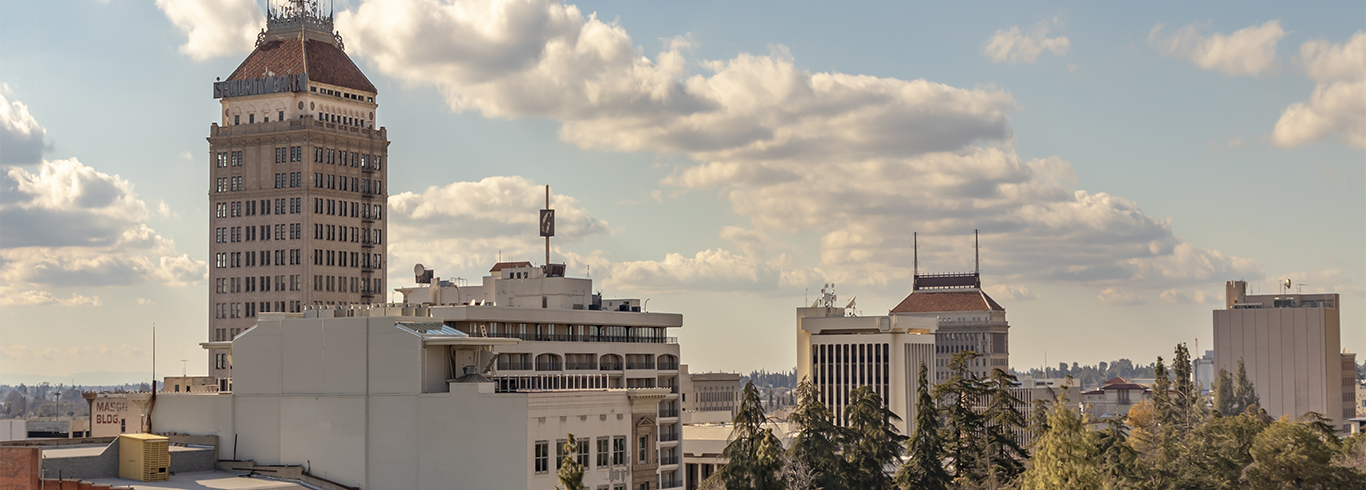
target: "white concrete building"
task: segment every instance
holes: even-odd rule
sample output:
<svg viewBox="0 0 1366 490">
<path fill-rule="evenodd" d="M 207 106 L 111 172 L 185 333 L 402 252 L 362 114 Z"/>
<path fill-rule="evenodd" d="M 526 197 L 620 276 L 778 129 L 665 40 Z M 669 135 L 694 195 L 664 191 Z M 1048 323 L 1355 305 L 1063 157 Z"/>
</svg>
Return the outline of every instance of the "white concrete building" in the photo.
<svg viewBox="0 0 1366 490">
<path fill-rule="evenodd" d="M 470 488 L 554 488 L 562 443 L 571 432 L 579 441 L 587 488 L 615 490 L 683 487 L 677 384 L 679 348 L 667 329 L 682 327 L 682 315 L 598 309 L 590 299 L 582 310 L 567 302 L 500 306 L 494 297 L 463 304 L 308 307 L 301 313 L 271 313 L 231 341 L 205 346 L 230 352 L 235 366 L 231 393 L 159 393 L 154 415 L 155 429 L 199 435 L 215 434 L 227 442 L 220 447 L 220 459 L 254 460 L 259 464 L 310 464 L 314 475 L 363 488 L 449 488 L 452 480 Z M 531 289 L 550 290 L 563 280 L 555 264 L 533 277 L 530 267 L 501 265 L 485 284 L 501 286 L 514 297 Z M 432 294 L 431 288 L 406 288 L 405 298 Z M 591 280 L 572 281 L 591 292 Z M 453 285 L 446 298 L 458 298 Z M 633 304 L 624 300 L 606 304 Z"/>
<path fill-rule="evenodd" d="M 1289 293 L 1265 295 L 1247 295 L 1245 281 L 1227 281 L 1226 286 L 1226 308 L 1213 311 L 1214 341 L 1214 373 L 1221 369 L 1235 374 L 1239 358 L 1244 361 L 1246 371 L 1256 390 L 1262 405 L 1273 418 L 1287 415 L 1294 419 L 1312 410 L 1322 414 L 1344 429 L 1350 416 L 1344 391 L 1351 381 L 1344 380 L 1345 365 L 1340 343 L 1340 296 L 1334 293 L 1314 294 Z"/>
<path fill-rule="evenodd" d="M 834 306 L 835 294 L 824 292 L 813 306 L 797 309 L 797 378 L 801 380 L 809 377 L 819 394 L 821 402 L 831 409 L 836 425 L 844 425 L 849 392 L 861 386 L 870 386 L 902 420 L 898 427 L 905 435 L 914 419 L 919 365 L 923 362 L 933 373 L 936 318 L 885 316 L 849 316 L 850 310 Z"/>
</svg>

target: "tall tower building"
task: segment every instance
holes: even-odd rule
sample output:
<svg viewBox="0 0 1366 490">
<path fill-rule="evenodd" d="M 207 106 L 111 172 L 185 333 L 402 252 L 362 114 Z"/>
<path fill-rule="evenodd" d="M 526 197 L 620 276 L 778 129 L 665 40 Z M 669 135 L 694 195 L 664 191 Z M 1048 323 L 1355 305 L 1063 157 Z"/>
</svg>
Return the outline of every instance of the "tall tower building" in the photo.
<svg viewBox="0 0 1366 490">
<path fill-rule="evenodd" d="M 210 375 L 219 378 L 220 390 L 230 389 L 231 362 L 229 346 L 222 345 L 256 323 L 255 317 L 262 312 L 302 312 L 304 305 L 337 305 L 370 303 L 383 298 L 384 279 L 387 131 L 375 126 L 377 90 L 345 53 L 341 35 L 333 31 L 333 15 L 315 0 L 270 1 L 267 8 L 267 28 L 259 34 L 254 51 L 224 80 L 214 82 L 212 95 L 221 102 L 221 120 L 209 127 L 209 220 L 211 224 L 209 314 Z"/>
</svg>

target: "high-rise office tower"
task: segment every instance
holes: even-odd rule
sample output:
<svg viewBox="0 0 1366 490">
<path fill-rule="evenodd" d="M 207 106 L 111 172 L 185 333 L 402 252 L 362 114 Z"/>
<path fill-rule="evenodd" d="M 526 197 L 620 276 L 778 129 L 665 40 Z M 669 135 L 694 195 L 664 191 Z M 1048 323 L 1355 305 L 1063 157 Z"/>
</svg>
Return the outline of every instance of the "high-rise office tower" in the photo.
<svg viewBox="0 0 1366 490">
<path fill-rule="evenodd" d="M 214 82 L 213 95 L 221 104 L 221 119 L 210 126 L 209 143 L 210 300 L 209 327 L 210 375 L 219 378 L 220 389 L 230 389 L 231 355 L 225 343 L 255 324 L 255 315 L 264 312 L 301 312 L 305 304 L 338 305 L 383 301 L 384 280 L 387 131 L 376 127 L 377 90 L 345 53 L 341 35 L 334 32 L 332 14 L 316 1 L 267 2 L 267 28 L 259 34 L 255 49 L 226 79 Z"/>
</svg>

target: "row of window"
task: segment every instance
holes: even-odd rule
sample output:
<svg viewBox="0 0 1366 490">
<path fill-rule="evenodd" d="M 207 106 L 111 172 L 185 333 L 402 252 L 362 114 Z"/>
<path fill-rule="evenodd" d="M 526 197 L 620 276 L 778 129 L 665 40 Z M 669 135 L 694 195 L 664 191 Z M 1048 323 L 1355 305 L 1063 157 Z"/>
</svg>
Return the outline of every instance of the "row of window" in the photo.
<svg viewBox="0 0 1366 490">
<path fill-rule="evenodd" d="M 380 283 L 380 279 L 370 279 L 355 277 L 323 275 L 314 275 L 314 291 L 323 291 L 334 292 L 372 294 L 379 291 Z"/>
<path fill-rule="evenodd" d="M 242 115 L 238 114 L 233 116 L 234 117 L 233 122 L 234 125 L 241 125 L 241 116 Z M 255 114 L 248 114 L 248 124 L 255 124 Z M 278 111 L 278 121 L 284 121 L 284 111 Z M 266 123 L 270 122 L 270 118 L 267 116 L 263 117 L 263 122 Z"/>
<path fill-rule="evenodd" d="M 264 301 L 262 302 L 230 303 L 216 303 L 215 308 L 215 318 L 219 319 L 255 317 L 259 313 L 275 311 L 280 312 L 302 312 L 302 301 Z M 221 329 L 216 329 L 216 337 L 217 341 L 233 340 L 242 329 Z M 299 276 L 289 276 L 295 278 Z"/>
<path fill-rule="evenodd" d="M 333 164 L 369 170 L 382 170 L 382 157 L 378 155 L 363 154 L 341 150 L 318 148 L 314 147 L 314 163 L 320 163 Z"/>
<path fill-rule="evenodd" d="M 221 177 L 216 179 L 216 183 L 215 192 L 234 192 L 243 190 L 243 181 L 241 176 L 234 176 L 232 177 Z"/>
<path fill-rule="evenodd" d="M 278 265 L 302 265 L 301 254 L 301 249 L 290 249 L 286 250 L 264 250 L 257 252 L 250 251 L 244 252 L 221 252 L 215 254 L 215 268 L 227 268 L 250 267 L 256 266 L 259 258 L 259 265 L 263 266 Z"/>
<path fill-rule="evenodd" d="M 382 229 L 365 229 L 357 227 L 350 227 L 338 225 L 333 225 L 315 224 L 315 234 L 313 238 L 319 240 L 337 241 L 370 244 L 378 244 L 382 243 Z"/>
<path fill-rule="evenodd" d="M 314 213 L 348 217 L 356 217 L 364 219 L 378 220 L 382 218 L 382 205 L 376 204 L 369 204 L 351 201 L 345 201 L 319 198 L 315 198 Z"/>
<path fill-rule="evenodd" d="M 608 437 L 596 437 L 596 453 L 590 452 L 590 443 L 593 439 L 586 437 L 576 439 L 577 446 L 576 457 L 578 463 L 583 465 L 585 469 L 590 468 L 590 461 L 595 459 L 591 457 L 596 454 L 595 462 L 597 468 L 603 468 L 628 464 L 627 458 L 627 436 L 618 436 Z M 534 441 L 533 455 L 534 472 L 540 474 L 548 473 L 550 464 L 549 457 L 550 452 L 549 441 Z M 556 470 L 560 469 L 566 456 L 565 447 L 567 440 L 558 440 L 556 444 L 556 453 L 555 466 Z M 640 436 L 638 463 L 646 463 L 649 450 L 649 441 L 647 436 Z M 612 447 L 609 452 L 609 440 Z"/>
<path fill-rule="evenodd" d="M 257 201 L 243 201 L 221 202 L 215 204 L 215 217 L 222 218 L 258 215 L 258 210 L 260 215 L 272 215 L 272 203 L 275 214 L 302 214 L 302 198 L 280 198 L 275 200 L 267 199 L 259 200 L 259 209 Z"/>
<path fill-rule="evenodd" d="M 232 243 L 246 241 L 255 241 L 259 238 L 262 242 L 272 240 L 272 229 L 274 229 L 274 240 L 297 239 L 302 239 L 302 224 L 287 224 L 266 225 L 239 227 L 223 227 L 215 228 L 215 243 Z"/>
<path fill-rule="evenodd" d="M 313 178 L 313 184 L 315 188 L 320 188 L 356 192 L 367 194 L 380 194 L 381 184 L 381 180 L 362 179 L 355 177 L 350 177 L 342 175 L 314 173 Z"/>
<path fill-rule="evenodd" d="M 303 146 L 292 146 L 290 147 L 281 147 L 275 148 L 275 163 L 300 162 L 302 161 L 303 151 Z"/>
<path fill-rule="evenodd" d="M 220 152 L 216 154 L 216 167 L 225 168 L 231 166 L 235 167 L 242 166 L 243 160 L 242 155 L 243 151 L 234 151 L 230 152 Z"/>
<path fill-rule="evenodd" d="M 375 269 L 379 268 L 381 254 L 375 254 L 352 252 L 315 249 L 313 255 L 313 265 L 328 266 L 347 267 L 367 269 Z"/>
<path fill-rule="evenodd" d="M 288 173 L 279 173 L 275 174 L 275 188 L 287 188 L 302 187 L 302 172 L 290 172 Z"/>
</svg>

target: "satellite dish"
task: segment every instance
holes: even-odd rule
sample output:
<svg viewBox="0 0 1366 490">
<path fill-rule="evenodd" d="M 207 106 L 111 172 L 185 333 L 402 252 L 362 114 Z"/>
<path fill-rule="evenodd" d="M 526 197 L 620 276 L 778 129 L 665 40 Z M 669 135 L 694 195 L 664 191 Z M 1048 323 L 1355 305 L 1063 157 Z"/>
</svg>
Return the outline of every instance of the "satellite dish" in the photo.
<svg viewBox="0 0 1366 490">
<path fill-rule="evenodd" d="M 424 274 L 425 270 L 424 266 L 420 263 L 419 263 L 414 266 L 414 274 L 418 276 L 422 276 Z"/>
</svg>

